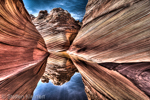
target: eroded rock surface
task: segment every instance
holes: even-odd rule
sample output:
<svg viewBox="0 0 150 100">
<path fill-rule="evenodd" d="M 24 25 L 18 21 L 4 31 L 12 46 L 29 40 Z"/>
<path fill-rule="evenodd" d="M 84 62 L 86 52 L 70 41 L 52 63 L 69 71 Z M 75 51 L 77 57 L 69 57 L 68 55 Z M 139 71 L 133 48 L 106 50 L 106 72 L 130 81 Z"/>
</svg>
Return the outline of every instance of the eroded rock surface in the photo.
<svg viewBox="0 0 150 100">
<path fill-rule="evenodd" d="M 45 66 L 46 66 L 47 58 L 49 54 L 46 49 L 46 46 L 42 37 L 38 32 L 33 24 L 29 15 L 25 9 L 22 0 L 0 0 L 0 52 L 0 100 L 18 100 L 14 97 L 17 95 L 24 96 L 29 95 L 29 97 L 24 97 L 20 99 L 24 100 L 31 99 L 32 93 L 35 88 L 37 84 L 37 83 L 44 72 Z"/>
<path fill-rule="evenodd" d="M 138 100 L 149 100 L 149 97 L 143 92 L 135 86 L 132 82 L 133 81 L 128 80 L 128 79 L 117 72 L 112 70 L 110 70 L 102 66 L 97 64 L 97 63 L 90 62 L 80 58 L 76 57 L 71 57 L 75 65 L 81 74 L 83 78 L 83 81 L 85 85 L 85 90 L 87 93 L 88 98 L 92 100 L 136 100 L 138 97 Z M 145 84 L 149 84 L 148 82 Z M 129 71 L 128 75 L 130 73 Z M 134 74 L 133 74 L 133 75 L 137 76 Z M 135 76 L 134 79 L 136 78 Z"/>
<path fill-rule="evenodd" d="M 83 24 L 82 28 L 79 32 L 72 45 L 69 50 L 70 54 L 78 55 L 79 56 L 91 61 L 99 63 L 110 62 L 120 63 L 137 62 L 149 62 L 150 60 L 149 52 L 150 48 L 149 46 L 150 44 L 150 24 L 149 26 L 150 20 L 150 1 L 148 0 L 94 0 L 89 0 L 89 1 L 86 8 L 86 13 L 83 20 Z"/>
<path fill-rule="evenodd" d="M 90 100 L 91 99 L 103 99 L 101 100 L 110 99 L 134 99 L 138 98 L 140 100 L 150 99 L 139 92 L 140 97 L 136 97 L 138 93 L 137 93 L 133 89 L 132 93 L 129 93 L 130 89 L 136 86 L 138 88 L 144 93 L 148 96 L 150 96 L 150 83 L 149 85 L 150 79 L 150 70 L 149 72 L 150 66 L 149 67 L 150 58 L 149 53 L 150 49 L 149 44 L 150 46 L 150 23 L 150 8 L 150 0 L 89 0 L 86 8 L 86 12 L 83 21 L 83 25 L 68 51 L 69 54 L 84 58 L 83 60 L 78 61 L 73 61 L 76 65 L 80 73 L 82 73 L 83 78 L 85 85 L 85 89 Z M 103 67 L 107 68 L 110 72 L 108 73 L 108 77 L 114 78 L 114 76 L 119 74 L 124 76 L 130 80 L 122 81 L 125 83 L 129 81 L 134 84 L 130 88 L 121 83 L 120 87 L 115 81 L 117 82 L 118 78 L 121 79 L 120 76 L 113 80 L 109 79 L 103 79 L 99 82 L 102 76 L 106 71 L 99 71 Z M 102 86 L 110 83 L 105 80 L 109 80 L 111 83 L 109 86 L 113 85 L 115 83 L 120 90 L 115 89 L 115 86 L 109 87 Z M 86 64 L 84 59 L 87 62 L 92 60 L 92 65 Z M 94 75 L 97 73 L 103 73 L 100 75 Z M 113 73 L 113 69 L 117 73 Z M 118 94 L 119 90 L 121 94 Z M 124 85 L 125 87 L 123 90 Z M 123 92 L 120 91 L 125 91 Z"/>
<path fill-rule="evenodd" d="M 149 45 L 150 35 L 150 1 L 148 0 L 89 0 L 81 29 L 78 35 L 77 34 L 80 27 L 79 22 L 74 20 L 68 12 L 60 8 L 56 8 L 51 11 L 49 15 L 47 11 L 40 11 L 38 17 L 31 19 L 24 7 L 22 0 L 0 0 L 0 47 L 0 100 L 17 100 L 12 96 L 18 95 L 23 96 L 21 100 L 31 99 L 32 93 L 36 85 L 43 73 L 42 81 L 47 83 L 50 78 L 55 85 L 60 85 L 68 81 L 74 73 L 78 69 L 82 76 L 83 81 L 85 85 L 85 90 L 89 99 L 94 100 L 141 100 L 149 100 L 150 92 L 150 83 L 149 85 L 150 77 Z M 67 52 L 74 55 L 68 55 L 62 52 L 57 51 L 63 51 L 68 50 Z M 47 66 L 45 73 L 44 72 L 46 64 Z M 32 22 L 36 25 L 36 29 L 32 23 Z M 48 51 L 52 53 L 49 55 Z M 48 49 L 47 52 L 46 45 Z M 74 66 L 72 63 L 73 60 Z M 46 44 L 45 46 L 44 40 Z"/>
<path fill-rule="evenodd" d="M 81 22 L 77 21 L 75 21 L 75 19 L 71 17 L 70 13 L 68 11 L 64 10 L 61 8 L 54 8 L 48 15 L 48 12 L 46 10 L 42 11 L 40 11 L 37 17 L 33 20 L 32 20 L 38 30 L 43 37 L 45 41 L 49 52 L 51 52 L 50 56 L 49 56 L 45 72 L 41 79 L 42 79 L 43 82 L 47 82 L 50 80 L 56 85 L 61 85 L 69 81 L 72 75 L 77 71 L 76 67 L 72 64 L 72 62 L 69 58 L 63 57 L 60 56 L 62 55 L 56 55 L 53 53 L 67 50 L 70 46 L 70 45 L 76 36 L 80 28 Z"/>
<path fill-rule="evenodd" d="M 40 11 L 38 16 L 33 21 L 37 29 L 43 37 L 47 46 L 48 51 L 50 52 L 63 51 L 67 50 L 70 46 L 70 45 L 76 36 L 80 28 L 79 22 L 77 21 L 75 21 L 75 19 L 71 17 L 70 13 L 68 11 L 64 10 L 61 8 L 54 8 L 48 15 L 47 11 Z"/>
</svg>

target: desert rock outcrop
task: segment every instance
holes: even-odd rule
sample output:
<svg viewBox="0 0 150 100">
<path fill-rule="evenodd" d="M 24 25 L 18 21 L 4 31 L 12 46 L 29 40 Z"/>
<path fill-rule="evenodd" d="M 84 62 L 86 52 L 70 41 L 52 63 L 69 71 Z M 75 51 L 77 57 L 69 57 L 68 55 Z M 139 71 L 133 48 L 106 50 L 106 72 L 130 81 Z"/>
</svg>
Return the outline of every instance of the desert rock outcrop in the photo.
<svg viewBox="0 0 150 100">
<path fill-rule="evenodd" d="M 30 14 L 31 20 L 34 20 L 36 17 L 34 15 Z"/>
<path fill-rule="evenodd" d="M 42 75 L 42 81 L 48 82 L 50 78 L 54 84 L 60 85 L 68 81 L 73 73 L 78 70 L 81 73 L 83 81 L 85 85 L 85 90 L 89 99 L 100 100 L 149 100 L 150 94 L 150 58 L 149 54 L 150 36 L 150 0 L 89 0 L 87 6 L 81 29 L 78 21 L 75 21 L 67 11 L 60 8 L 55 8 L 49 13 L 46 11 L 40 11 L 38 16 L 34 18 L 28 14 L 24 7 L 22 0 L 0 0 L 0 50 L 0 100 L 17 100 L 13 96 L 19 95 L 22 100 L 31 99 L 32 93 Z M 68 54 L 61 51 L 67 51 Z M 44 69 L 47 64 L 46 70 Z M 51 52 L 49 55 L 48 51 Z"/>
<path fill-rule="evenodd" d="M 35 25 L 37 29 L 43 37 L 47 46 L 48 51 L 51 52 L 65 51 L 66 50 L 70 47 L 70 45 L 76 36 L 80 28 L 79 22 L 75 21 L 75 20 L 68 11 L 64 10 L 61 8 L 55 8 L 48 14 L 46 10 L 44 11 L 40 11 L 38 16 L 33 20 L 33 22 Z"/>
</svg>

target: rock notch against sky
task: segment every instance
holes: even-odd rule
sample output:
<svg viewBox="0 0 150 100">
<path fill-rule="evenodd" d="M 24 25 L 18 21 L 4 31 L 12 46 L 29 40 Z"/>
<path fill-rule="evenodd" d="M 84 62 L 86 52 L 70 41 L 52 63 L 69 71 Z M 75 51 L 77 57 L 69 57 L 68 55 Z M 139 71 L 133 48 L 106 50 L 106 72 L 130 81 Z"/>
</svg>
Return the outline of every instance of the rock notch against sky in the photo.
<svg viewBox="0 0 150 100">
<path fill-rule="evenodd" d="M 54 68 L 55 64 L 59 67 L 53 70 L 60 70 L 61 66 L 63 71 L 67 68 L 76 66 L 78 70 L 82 75 L 82 79 L 85 85 L 85 90 L 89 99 L 100 100 L 149 100 L 150 94 L 150 46 L 150 1 L 148 0 L 89 0 L 86 7 L 86 11 L 81 29 L 77 21 L 75 21 L 67 11 L 60 8 L 55 8 L 49 13 L 46 11 L 40 11 L 38 16 L 35 18 L 31 15 L 33 20 L 31 20 L 30 16 L 24 7 L 22 0 L 0 0 L 0 37 L 0 100 L 15 100 L 12 95 L 17 95 L 24 96 L 20 99 L 23 100 L 31 99 L 29 96 L 25 97 L 27 95 L 32 95 L 33 91 L 44 72 L 46 66 Z M 57 74 L 56 71 L 50 70 Z M 56 64 L 57 60 L 60 62 Z M 65 51 L 67 51 L 67 55 Z"/>
</svg>

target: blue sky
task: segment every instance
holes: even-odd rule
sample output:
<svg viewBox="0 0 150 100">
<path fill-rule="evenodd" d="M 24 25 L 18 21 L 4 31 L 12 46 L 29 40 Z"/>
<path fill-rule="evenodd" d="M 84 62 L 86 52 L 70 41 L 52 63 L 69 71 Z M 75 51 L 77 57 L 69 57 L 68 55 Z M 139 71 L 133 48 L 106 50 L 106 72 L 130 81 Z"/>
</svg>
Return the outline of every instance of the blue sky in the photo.
<svg viewBox="0 0 150 100">
<path fill-rule="evenodd" d="M 34 91 L 33 99 L 31 100 L 87 100 L 87 98 L 86 94 L 84 90 L 84 85 L 82 81 L 82 78 L 80 73 L 75 73 L 72 77 L 70 81 L 66 83 L 61 86 L 57 86 L 53 85 L 53 82 L 52 84 L 50 80 L 49 83 L 42 83 L 40 80 L 35 90 Z"/>
<path fill-rule="evenodd" d="M 23 0 L 24 3 L 26 8 L 30 14 L 34 14 L 32 15 L 37 16 L 40 10 L 47 10 L 48 12 L 48 13 L 54 8 L 60 7 L 64 9 L 65 10 L 67 10 L 70 14 L 71 12 L 72 18 L 73 16 L 76 20 L 80 20 L 81 21 L 83 17 L 85 12 L 85 8 L 88 1 L 89 0 Z"/>
</svg>

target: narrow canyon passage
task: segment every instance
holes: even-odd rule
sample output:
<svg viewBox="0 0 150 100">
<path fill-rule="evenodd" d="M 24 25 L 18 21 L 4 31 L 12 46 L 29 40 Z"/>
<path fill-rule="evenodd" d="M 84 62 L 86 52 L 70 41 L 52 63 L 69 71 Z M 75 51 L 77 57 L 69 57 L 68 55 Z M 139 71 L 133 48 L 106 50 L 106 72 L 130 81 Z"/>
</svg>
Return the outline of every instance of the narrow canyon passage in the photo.
<svg viewBox="0 0 150 100">
<path fill-rule="evenodd" d="M 18 100 L 13 95 L 19 95 L 21 100 L 30 100 L 34 90 L 36 87 L 39 80 L 47 83 L 50 79 L 56 85 L 61 85 L 67 82 L 75 72 L 80 72 L 85 88 L 86 94 L 89 100 L 150 100 L 150 56 L 149 52 L 150 48 L 149 46 L 150 42 L 150 2 L 149 0 L 89 0 L 86 7 L 86 11 L 81 25 L 79 21 L 74 20 L 69 13 L 61 8 L 55 8 L 49 13 L 46 11 L 40 11 L 38 16 L 36 17 L 29 15 L 25 8 L 22 0 L 0 0 L 0 100 Z"/>
</svg>

